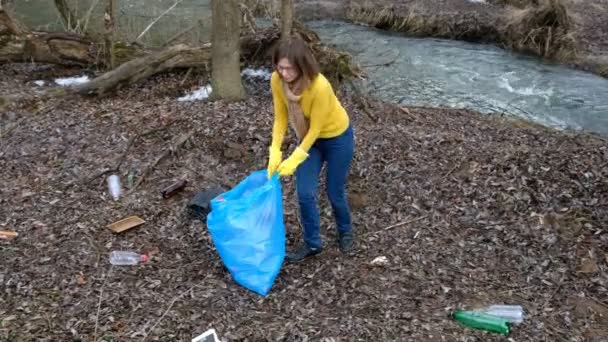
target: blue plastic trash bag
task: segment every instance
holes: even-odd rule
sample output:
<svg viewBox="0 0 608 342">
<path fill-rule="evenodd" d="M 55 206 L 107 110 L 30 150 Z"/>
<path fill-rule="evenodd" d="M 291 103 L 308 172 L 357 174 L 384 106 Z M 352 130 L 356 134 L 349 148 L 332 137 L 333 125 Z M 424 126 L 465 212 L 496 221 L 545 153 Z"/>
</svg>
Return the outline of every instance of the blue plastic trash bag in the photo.
<svg viewBox="0 0 608 342">
<path fill-rule="evenodd" d="M 252 173 L 232 189 L 211 200 L 211 211 L 207 217 L 207 225 L 218 254 L 236 282 L 248 289 L 263 296 L 267 294 L 272 286 L 284 260 L 285 252 L 285 231 L 283 219 L 282 188 L 277 174 L 268 180 L 266 169 Z"/>
</svg>

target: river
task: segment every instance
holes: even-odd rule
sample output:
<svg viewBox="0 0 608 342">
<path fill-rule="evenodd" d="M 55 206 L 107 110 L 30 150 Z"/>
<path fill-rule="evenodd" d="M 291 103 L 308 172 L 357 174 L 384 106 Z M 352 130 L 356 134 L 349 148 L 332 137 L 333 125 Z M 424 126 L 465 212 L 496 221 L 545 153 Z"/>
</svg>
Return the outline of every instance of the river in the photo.
<svg viewBox="0 0 608 342">
<path fill-rule="evenodd" d="M 323 40 L 351 53 L 359 64 L 365 67 L 368 77 L 364 84 L 372 95 L 408 106 L 443 106 L 459 108 L 467 107 L 486 113 L 506 112 L 539 123 L 559 129 L 585 130 L 608 135 L 608 79 L 589 73 L 542 61 L 536 58 L 507 51 L 494 46 L 440 39 L 416 38 L 337 21 L 309 21 L 309 26 L 317 32 Z"/>
</svg>

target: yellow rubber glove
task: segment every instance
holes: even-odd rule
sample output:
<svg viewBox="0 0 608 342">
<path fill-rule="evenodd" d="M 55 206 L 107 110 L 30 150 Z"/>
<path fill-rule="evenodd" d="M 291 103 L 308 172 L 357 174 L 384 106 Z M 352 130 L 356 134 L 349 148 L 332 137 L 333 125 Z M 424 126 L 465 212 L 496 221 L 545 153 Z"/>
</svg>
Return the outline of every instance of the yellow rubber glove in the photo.
<svg viewBox="0 0 608 342">
<path fill-rule="evenodd" d="M 282 162 L 279 166 L 277 170 L 280 176 L 289 176 L 293 174 L 298 166 L 305 160 L 308 158 L 308 154 L 303 150 L 299 147 L 294 150 L 294 151 L 289 158 Z"/>
<path fill-rule="evenodd" d="M 277 170 L 282 160 L 282 154 L 281 149 L 277 147 L 271 146 L 269 149 L 269 157 L 267 170 L 268 174 L 268 178 L 271 178 L 272 176 Z"/>
</svg>

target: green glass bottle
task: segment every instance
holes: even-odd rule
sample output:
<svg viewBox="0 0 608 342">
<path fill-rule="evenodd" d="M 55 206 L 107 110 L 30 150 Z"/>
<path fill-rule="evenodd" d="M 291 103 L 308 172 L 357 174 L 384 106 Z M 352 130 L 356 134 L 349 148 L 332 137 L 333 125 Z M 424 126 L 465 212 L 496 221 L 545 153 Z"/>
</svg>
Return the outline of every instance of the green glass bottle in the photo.
<svg viewBox="0 0 608 342">
<path fill-rule="evenodd" d="M 484 313 L 472 311 L 456 310 L 453 314 L 454 319 L 469 327 L 479 329 L 495 332 L 505 335 L 508 335 L 510 331 L 510 328 L 507 320 L 496 316 L 489 315 Z"/>
</svg>

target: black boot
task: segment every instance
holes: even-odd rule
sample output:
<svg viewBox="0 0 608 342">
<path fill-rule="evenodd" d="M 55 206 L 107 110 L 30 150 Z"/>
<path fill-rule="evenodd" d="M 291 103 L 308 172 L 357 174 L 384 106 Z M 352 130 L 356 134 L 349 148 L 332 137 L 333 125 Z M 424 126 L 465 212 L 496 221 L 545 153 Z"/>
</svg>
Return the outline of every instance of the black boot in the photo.
<svg viewBox="0 0 608 342">
<path fill-rule="evenodd" d="M 305 242 L 303 245 L 299 247 L 296 251 L 292 252 L 288 252 L 286 255 L 286 260 L 289 262 L 293 263 L 301 261 L 306 258 L 320 253 L 323 250 L 320 248 L 310 248 Z"/>
<path fill-rule="evenodd" d="M 352 251 L 354 243 L 354 238 L 352 232 L 347 232 L 349 233 L 339 234 L 338 240 L 339 248 L 343 253 L 347 253 L 351 251 Z"/>
</svg>

